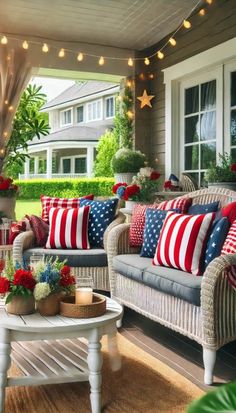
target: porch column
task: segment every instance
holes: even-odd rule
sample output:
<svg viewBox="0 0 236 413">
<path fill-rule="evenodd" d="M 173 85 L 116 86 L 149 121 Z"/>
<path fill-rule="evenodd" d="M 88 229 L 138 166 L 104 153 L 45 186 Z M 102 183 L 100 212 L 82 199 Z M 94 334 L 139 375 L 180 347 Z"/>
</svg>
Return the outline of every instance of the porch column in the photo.
<svg viewBox="0 0 236 413">
<path fill-rule="evenodd" d="M 51 179 L 52 177 L 52 148 L 50 147 L 48 148 L 47 149 L 47 179 Z"/>
<path fill-rule="evenodd" d="M 28 158 L 26 158 L 24 165 L 24 171 L 25 179 L 28 179 L 29 178 L 30 166 L 30 159 Z"/>
<path fill-rule="evenodd" d="M 34 174 L 37 175 L 38 174 L 39 166 L 39 157 L 37 156 L 35 157 L 34 158 Z"/>
<path fill-rule="evenodd" d="M 87 175 L 88 177 L 92 177 L 93 176 L 93 172 L 94 156 L 94 147 L 92 146 L 88 146 L 87 149 Z"/>
</svg>

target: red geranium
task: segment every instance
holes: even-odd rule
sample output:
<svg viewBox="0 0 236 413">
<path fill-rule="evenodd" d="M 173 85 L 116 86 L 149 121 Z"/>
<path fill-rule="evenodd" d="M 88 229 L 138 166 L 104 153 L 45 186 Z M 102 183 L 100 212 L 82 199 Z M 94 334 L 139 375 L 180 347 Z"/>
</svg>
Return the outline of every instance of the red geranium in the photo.
<svg viewBox="0 0 236 413">
<path fill-rule="evenodd" d="M 3 294 L 4 294 L 10 291 L 10 282 L 8 278 L 4 277 L 0 277 L 0 293 Z"/>
<path fill-rule="evenodd" d="M 159 179 L 160 175 L 160 173 L 156 171 L 152 171 L 150 177 L 151 180 L 155 180 Z"/>
<path fill-rule="evenodd" d="M 164 184 L 164 188 L 166 189 L 170 189 L 172 186 L 171 181 L 169 180 L 167 181 L 165 181 Z"/>
<path fill-rule="evenodd" d="M 126 188 L 123 196 L 124 200 L 127 200 L 136 194 L 140 192 L 140 187 L 138 185 L 134 184 L 134 185 L 127 186 Z"/>
<path fill-rule="evenodd" d="M 21 269 L 17 269 L 14 275 L 14 279 L 13 284 L 25 287 L 26 289 L 33 290 L 34 288 L 36 283 L 35 279 L 34 279 L 31 271 Z"/>
<path fill-rule="evenodd" d="M 8 190 L 10 185 L 8 181 L 7 180 L 3 180 L 2 182 L 1 180 L 0 186 L 0 190 Z"/>
<path fill-rule="evenodd" d="M 117 193 L 117 189 L 122 186 L 127 187 L 127 183 L 118 183 L 114 185 L 112 189 L 112 191 L 115 195 Z"/>
<path fill-rule="evenodd" d="M 61 270 L 61 275 L 69 275 L 70 273 L 70 266 L 66 265 L 64 265 Z"/>
<path fill-rule="evenodd" d="M 71 273 L 66 273 L 68 274 L 61 274 L 61 277 L 59 282 L 60 286 L 65 287 L 67 287 L 75 284 L 75 277 L 71 275 L 69 274 Z"/>
<path fill-rule="evenodd" d="M 236 172 L 236 163 L 233 163 L 231 166 L 231 171 Z"/>
</svg>

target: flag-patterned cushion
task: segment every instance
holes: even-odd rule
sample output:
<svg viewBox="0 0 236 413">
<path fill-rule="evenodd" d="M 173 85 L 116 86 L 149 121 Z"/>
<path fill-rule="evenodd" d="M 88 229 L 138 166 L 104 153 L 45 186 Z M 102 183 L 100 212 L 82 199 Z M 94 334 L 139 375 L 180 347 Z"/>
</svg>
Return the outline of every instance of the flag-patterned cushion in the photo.
<svg viewBox="0 0 236 413">
<path fill-rule="evenodd" d="M 236 219 L 232 224 L 230 228 L 227 236 L 224 243 L 221 251 L 221 255 L 232 254 L 236 253 Z M 234 265 L 229 268 L 225 273 L 228 280 L 234 289 L 236 289 L 236 266 Z"/>
<path fill-rule="evenodd" d="M 49 233 L 46 245 L 46 248 L 59 249 L 89 249 L 90 247 L 88 239 L 88 223 L 90 207 L 85 205 L 84 207 L 67 209 L 61 208 L 50 208 L 49 213 Z"/>
<path fill-rule="evenodd" d="M 207 243 L 206 247 L 205 260 L 205 269 L 209 263 L 215 258 L 221 254 L 221 250 L 225 240 L 228 233 L 229 227 L 230 226 L 227 217 L 223 217 L 223 218 L 216 220 L 213 224 Z"/>
<path fill-rule="evenodd" d="M 86 199 L 93 200 L 95 195 L 91 194 L 80 198 L 63 198 L 51 197 L 43 195 L 40 196 L 42 207 L 42 219 L 46 221 L 47 222 L 49 222 L 49 208 L 53 207 L 54 208 L 79 208 L 81 199 Z"/>
<path fill-rule="evenodd" d="M 131 220 L 129 235 L 129 243 L 131 247 L 141 247 L 143 243 L 143 239 L 145 224 L 145 215 L 148 208 L 151 209 L 156 209 L 158 208 L 158 204 L 149 205 L 147 204 L 136 204 L 134 207 Z"/>
<path fill-rule="evenodd" d="M 192 204 L 192 198 L 179 198 L 181 199 L 176 198 L 176 199 L 161 202 L 158 206 L 158 209 L 165 210 L 175 209 L 179 209 L 181 213 L 185 214 L 186 213 L 187 213 L 189 208 Z"/>
<path fill-rule="evenodd" d="M 201 275 L 201 262 L 209 231 L 215 217 L 215 213 L 196 215 L 187 215 L 177 214 L 173 212 L 168 212 L 163 225 L 153 261 L 153 265 L 158 265 L 176 268 L 197 275 Z"/>
</svg>

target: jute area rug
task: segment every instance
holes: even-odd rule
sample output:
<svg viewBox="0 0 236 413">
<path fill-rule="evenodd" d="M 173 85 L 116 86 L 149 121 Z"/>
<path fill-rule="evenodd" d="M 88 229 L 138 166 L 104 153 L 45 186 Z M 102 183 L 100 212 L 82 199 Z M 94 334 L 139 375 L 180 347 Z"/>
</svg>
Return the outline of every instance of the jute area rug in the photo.
<svg viewBox="0 0 236 413">
<path fill-rule="evenodd" d="M 185 378 L 164 364 L 130 342 L 120 334 L 118 334 L 118 344 L 120 352 L 122 356 L 122 366 L 120 370 L 115 373 L 111 370 L 105 342 L 103 344 L 104 353 L 103 374 L 102 395 L 103 413 L 179 413 L 185 412 L 186 406 L 194 399 L 204 394 L 200 389 Z M 8 388 L 6 392 L 6 402 L 5 413 L 91 413 L 89 397 L 89 385 L 86 381 L 82 383 L 74 383 L 26 387 L 16 387 Z M 16 369 L 14 367 L 10 370 L 16 373 Z"/>
</svg>

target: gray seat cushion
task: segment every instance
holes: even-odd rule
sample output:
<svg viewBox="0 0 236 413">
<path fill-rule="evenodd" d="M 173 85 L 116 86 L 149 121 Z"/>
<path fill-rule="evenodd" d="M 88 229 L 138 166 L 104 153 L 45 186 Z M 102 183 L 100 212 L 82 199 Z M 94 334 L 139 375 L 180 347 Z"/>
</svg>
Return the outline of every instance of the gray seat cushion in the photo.
<svg viewBox="0 0 236 413">
<path fill-rule="evenodd" d="M 177 269 L 157 266 L 150 266 L 143 274 L 143 283 L 155 289 L 176 297 L 195 305 L 200 307 L 200 296 L 202 277 L 193 275 Z"/>
<path fill-rule="evenodd" d="M 113 258 L 113 264 L 115 271 L 129 278 L 133 279 L 137 281 L 142 282 L 143 278 L 142 278 L 144 270 L 151 265 L 152 259 L 148 258 L 141 257 L 137 254 L 126 254 L 122 255 L 119 255 Z"/>
<path fill-rule="evenodd" d="M 32 254 L 43 254 L 47 257 L 59 257 L 60 261 L 67 260 L 67 265 L 74 267 L 107 267 L 107 255 L 104 249 L 100 248 L 94 248 L 87 250 L 53 249 L 37 248 L 33 248 L 24 251 L 24 258 L 28 263 Z"/>
</svg>

